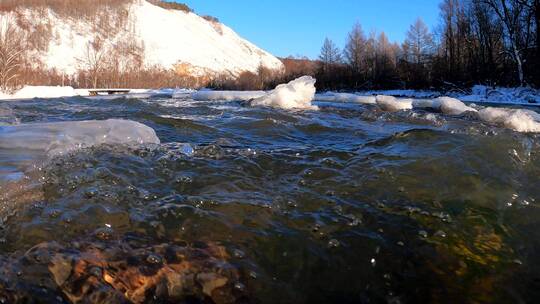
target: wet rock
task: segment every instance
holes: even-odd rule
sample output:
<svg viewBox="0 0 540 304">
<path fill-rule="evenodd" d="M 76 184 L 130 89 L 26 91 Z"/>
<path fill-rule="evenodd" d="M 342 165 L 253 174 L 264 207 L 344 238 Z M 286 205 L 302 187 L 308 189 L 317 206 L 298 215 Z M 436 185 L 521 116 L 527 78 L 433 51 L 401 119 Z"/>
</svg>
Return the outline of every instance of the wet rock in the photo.
<svg viewBox="0 0 540 304">
<path fill-rule="evenodd" d="M 197 249 L 190 245 L 157 245 L 144 247 L 125 241 L 108 241 L 103 243 L 79 242 L 79 248 L 65 248 L 55 243 L 43 243 L 29 250 L 22 258 L 5 261 L 0 261 L 0 296 L 5 296 L 7 303 L 28 303 L 32 299 L 50 303 L 57 303 L 58 299 L 65 299 L 71 303 L 137 303 L 158 302 L 175 303 L 189 301 L 223 304 L 237 302 L 244 289 L 239 290 L 237 286 L 244 286 L 236 269 L 228 263 L 229 257 L 225 248 L 211 243 L 198 244 Z M 44 294 L 51 295 L 51 299 L 41 298 Z M 20 278 L 20 269 L 26 274 Z M 43 277 L 50 277 L 49 281 Z"/>
<path fill-rule="evenodd" d="M 446 232 L 445 232 L 441 230 L 437 231 L 434 235 L 435 237 L 442 238 L 446 238 L 447 236 Z"/>
<path fill-rule="evenodd" d="M 68 279 L 71 274 L 72 270 L 72 259 L 68 257 L 61 255 L 57 255 L 52 258 L 49 269 L 53 276 L 55 281 L 58 286 L 62 286 Z"/>
<path fill-rule="evenodd" d="M 113 237 L 113 233 L 114 233 L 113 229 L 108 227 L 104 227 L 106 228 L 100 228 L 95 231 L 95 235 L 98 239 L 103 240 L 109 240 Z"/>
<path fill-rule="evenodd" d="M 159 255 L 153 254 L 149 254 L 146 260 L 149 264 L 158 265 L 162 263 L 162 259 Z"/>
<path fill-rule="evenodd" d="M 208 296 L 212 297 L 212 293 L 217 289 L 222 287 L 226 285 L 228 281 L 227 278 L 218 275 L 214 273 L 203 273 L 198 275 L 197 276 L 197 282 L 201 284 L 202 285 L 204 294 L 208 295 Z"/>
</svg>

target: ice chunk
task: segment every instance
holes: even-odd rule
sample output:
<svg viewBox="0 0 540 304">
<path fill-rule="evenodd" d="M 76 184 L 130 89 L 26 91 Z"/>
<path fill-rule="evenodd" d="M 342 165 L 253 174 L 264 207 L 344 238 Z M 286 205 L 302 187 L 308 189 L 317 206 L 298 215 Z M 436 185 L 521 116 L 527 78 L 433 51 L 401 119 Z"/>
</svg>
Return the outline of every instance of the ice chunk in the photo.
<svg viewBox="0 0 540 304">
<path fill-rule="evenodd" d="M 445 114 L 452 115 L 459 115 L 465 112 L 477 112 L 477 110 L 466 105 L 462 102 L 460 100 L 448 97 L 440 97 L 434 100 L 439 104 L 440 111 Z"/>
<path fill-rule="evenodd" d="M 382 110 L 391 112 L 395 112 L 403 110 L 408 110 L 413 108 L 413 100 L 411 99 L 400 99 L 390 96 L 383 95 L 380 95 L 376 96 L 376 102 Z"/>
<path fill-rule="evenodd" d="M 263 91 L 198 91 L 191 95 L 192 99 L 198 101 L 247 101 L 253 99 L 258 98 L 267 94 L 267 92 Z"/>
<path fill-rule="evenodd" d="M 362 96 L 354 94 L 348 93 L 328 93 L 324 94 L 315 94 L 315 100 L 321 101 L 338 102 L 351 103 L 372 104 L 376 104 L 376 100 L 375 96 Z"/>
<path fill-rule="evenodd" d="M 315 84 L 316 80 L 312 77 L 308 76 L 303 76 L 288 83 L 279 85 L 272 91 L 267 94 L 252 101 L 251 105 L 256 106 L 267 106 L 276 108 L 291 109 L 317 109 L 317 107 L 312 105 L 311 103 L 315 96 L 316 89 Z"/>
<path fill-rule="evenodd" d="M 103 121 L 88 121 L 45 123 L 26 124 L 13 126 L 4 126 L 0 127 L 0 149 L 23 150 L 42 151 L 49 155 L 54 155 L 63 154 L 77 149 L 89 147 L 102 144 L 138 144 L 153 143 L 157 144 L 160 142 L 154 130 L 147 126 L 137 122 L 126 120 L 111 119 Z"/>
<path fill-rule="evenodd" d="M 349 102 L 365 104 L 376 104 L 376 97 L 374 96 L 361 96 L 353 94 L 343 93 L 337 93 L 336 96 L 337 101 Z"/>
<path fill-rule="evenodd" d="M 540 114 L 530 110 L 501 108 L 493 108 L 489 107 L 479 111 L 478 114 L 480 119 L 486 122 L 512 129 L 519 132 L 540 132 Z"/>
<path fill-rule="evenodd" d="M 460 100 L 448 97 L 440 97 L 435 99 L 417 100 L 413 100 L 413 108 L 430 108 L 434 110 L 439 111 L 445 114 L 452 115 L 459 115 L 467 111 L 476 112 L 477 110 L 466 105 L 462 102 Z"/>
</svg>

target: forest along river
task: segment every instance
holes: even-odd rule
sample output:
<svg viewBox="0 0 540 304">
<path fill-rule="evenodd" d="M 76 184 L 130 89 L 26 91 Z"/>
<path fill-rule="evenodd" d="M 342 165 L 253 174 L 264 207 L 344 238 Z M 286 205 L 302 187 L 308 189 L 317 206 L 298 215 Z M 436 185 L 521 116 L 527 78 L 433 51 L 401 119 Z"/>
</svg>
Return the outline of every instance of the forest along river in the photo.
<svg viewBox="0 0 540 304">
<path fill-rule="evenodd" d="M 539 136 L 485 124 L 470 114 L 454 116 L 415 110 L 387 113 L 372 105 L 315 102 L 319 109 L 296 111 L 247 106 L 236 102 L 194 101 L 188 98 L 119 99 L 103 101 L 80 98 L 8 102 L 0 104 L 0 301 L 5 302 L 76 302 L 86 298 L 95 303 L 127 302 L 156 302 L 356 303 L 483 302 L 518 303 L 540 300 L 540 175 Z M 92 120 L 129 119 L 148 126 L 111 121 L 96 134 Z M 70 147 L 71 139 L 79 137 L 95 146 Z M 126 131 L 134 142 L 116 142 L 114 135 Z M 48 122 L 90 121 L 85 124 Z M 15 125 L 37 124 L 20 130 Z"/>
</svg>

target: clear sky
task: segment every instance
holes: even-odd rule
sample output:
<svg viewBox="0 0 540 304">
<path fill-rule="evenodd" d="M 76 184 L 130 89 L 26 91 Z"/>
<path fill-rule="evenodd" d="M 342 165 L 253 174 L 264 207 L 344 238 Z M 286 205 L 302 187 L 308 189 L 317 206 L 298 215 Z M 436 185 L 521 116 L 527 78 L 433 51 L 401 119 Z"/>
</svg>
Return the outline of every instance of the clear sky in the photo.
<svg viewBox="0 0 540 304">
<path fill-rule="evenodd" d="M 187 4 L 200 15 L 211 15 L 217 17 L 225 24 L 229 26 L 242 36 L 262 48 L 277 56 L 285 57 L 289 55 L 303 55 L 313 58 L 317 57 L 323 41 L 326 36 L 333 40 L 341 48 L 345 43 L 347 34 L 356 21 L 360 22 L 367 34 L 372 30 L 382 31 L 386 32 L 391 41 L 402 41 L 409 26 L 420 16 L 432 30 L 437 25 L 439 17 L 439 0 L 174 0 Z"/>
</svg>

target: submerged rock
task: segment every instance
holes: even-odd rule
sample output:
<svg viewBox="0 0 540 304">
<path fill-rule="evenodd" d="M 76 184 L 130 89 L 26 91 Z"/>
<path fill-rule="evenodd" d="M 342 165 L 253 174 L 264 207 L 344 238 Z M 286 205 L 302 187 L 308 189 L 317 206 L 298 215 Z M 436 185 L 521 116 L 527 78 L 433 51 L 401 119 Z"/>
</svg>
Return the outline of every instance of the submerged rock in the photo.
<svg viewBox="0 0 540 304">
<path fill-rule="evenodd" d="M 230 258 L 225 249 L 217 244 L 209 243 L 196 247 L 165 244 L 145 247 L 132 247 L 128 242 L 114 241 L 105 243 L 81 243 L 76 250 L 72 248 L 65 248 L 53 242 L 38 245 L 18 259 L 0 261 L 0 266 L 3 270 L 0 282 L 0 296 L 4 295 L 9 303 L 19 303 L 39 298 L 39 294 L 36 290 L 65 299 L 72 303 L 144 303 L 157 300 L 168 302 L 180 302 L 193 299 L 198 302 L 225 303 L 237 303 L 242 295 L 235 286 L 241 284 L 237 270 L 226 261 Z M 49 280 L 39 279 L 36 275 L 48 273 Z M 23 275 L 19 276 L 21 268 Z"/>
</svg>

